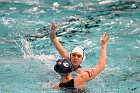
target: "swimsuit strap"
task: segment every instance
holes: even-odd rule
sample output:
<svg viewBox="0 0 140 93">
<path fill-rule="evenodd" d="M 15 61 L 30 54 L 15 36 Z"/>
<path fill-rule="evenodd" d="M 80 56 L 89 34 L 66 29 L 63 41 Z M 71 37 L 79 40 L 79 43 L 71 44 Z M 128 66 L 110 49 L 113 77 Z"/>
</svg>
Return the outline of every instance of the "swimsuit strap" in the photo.
<svg viewBox="0 0 140 93">
<path fill-rule="evenodd" d="M 79 68 L 83 68 L 79 65 L 76 69 L 75 67 L 74 70 L 78 69 Z"/>
<path fill-rule="evenodd" d="M 74 88 L 74 79 L 71 79 L 71 80 L 65 83 L 60 83 L 59 86 L 61 88 Z"/>
</svg>

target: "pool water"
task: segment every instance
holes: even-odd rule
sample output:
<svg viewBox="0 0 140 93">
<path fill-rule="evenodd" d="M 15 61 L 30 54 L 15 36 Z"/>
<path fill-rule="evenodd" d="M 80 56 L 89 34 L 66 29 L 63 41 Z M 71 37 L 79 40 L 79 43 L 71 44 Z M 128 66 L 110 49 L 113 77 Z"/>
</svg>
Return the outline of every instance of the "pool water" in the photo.
<svg viewBox="0 0 140 93">
<path fill-rule="evenodd" d="M 110 38 L 107 49 L 107 62 L 105 70 L 94 79 L 87 84 L 87 89 L 92 93 L 140 93 L 140 0 L 0 0 L 0 53 L 0 93 L 60 93 L 63 91 L 51 89 L 51 84 L 58 82 L 60 77 L 53 69 L 56 59 L 60 57 L 58 53 L 51 42 L 48 35 L 50 30 L 51 22 L 57 22 L 57 35 L 60 41 L 65 48 L 69 51 L 75 46 L 78 45 L 85 47 L 86 53 L 86 60 L 80 65 L 85 69 L 89 67 L 94 67 L 97 63 L 100 55 L 101 39 L 102 32 L 108 32 Z"/>
</svg>

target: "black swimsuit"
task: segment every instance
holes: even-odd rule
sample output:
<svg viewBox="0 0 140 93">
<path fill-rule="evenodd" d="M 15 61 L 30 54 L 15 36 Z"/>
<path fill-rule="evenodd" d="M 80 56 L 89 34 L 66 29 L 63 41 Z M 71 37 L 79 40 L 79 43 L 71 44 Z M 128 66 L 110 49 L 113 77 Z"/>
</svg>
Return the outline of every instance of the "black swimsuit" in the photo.
<svg viewBox="0 0 140 93">
<path fill-rule="evenodd" d="M 64 83 L 60 83 L 59 86 L 61 88 L 69 88 L 74 89 L 74 79 L 72 79 L 68 82 Z"/>
<path fill-rule="evenodd" d="M 89 93 L 89 90 L 88 90 L 84 88 L 85 89 L 80 88 L 82 89 L 78 88 L 74 88 L 74 79 L 72 79 L 68 82 L 64 83 L 60 83 L 59 86 L 63 92 L 61 93 Z"/>
</svg>

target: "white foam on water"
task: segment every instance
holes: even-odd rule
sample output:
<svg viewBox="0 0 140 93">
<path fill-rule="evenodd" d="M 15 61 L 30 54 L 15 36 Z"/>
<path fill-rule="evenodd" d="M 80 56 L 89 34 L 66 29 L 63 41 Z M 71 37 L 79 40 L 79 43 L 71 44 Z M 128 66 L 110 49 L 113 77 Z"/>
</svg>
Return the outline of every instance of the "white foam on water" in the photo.
<svg viewBox="0 0 140 93">
<path fill-rule="evenodd" d="M 54 2 L 52 5 L 56 7 L 59 7 L 61 5 L 57 2 Z"/>
<path fill-rule="evenodd" d="M 10 0 L 0 0 L 0 2 L 10 2 Z"/>
<path fill-rule="evenodd" d="M 102 0 L 104 1 L 100 1 L 99 4 L 102 4 L 100 5 L 105 4 L 106 4 L 118 1 L 119 0 Z"/>
<path fill-rule="evenodd" d="M 49 62 L 47 61 L 52 61 L 56 58 L 52 55 L 45 55 L 41 54 L 43 55 L 37 55 L 34 54 L 30 55 L 23 55 L 23 58 L 26 59 L 32 59 L 38 61 L 42 61 Z"/>
<path fill-rule="evenodd" d="M 32 59 L 38 61 L 46 61 L 44 62 L 48 61 L 51 61 L 55 59 L 54 55 L 50 55 L 38 54 L 34 54 L 32 47 L 32 46 L 31 42 L 27 41 L 25 38 L 21 38 L 21 41 L 22 45 L 21 50 L 23 53 L 23 58 L 26 59 Z"/>
</svg>

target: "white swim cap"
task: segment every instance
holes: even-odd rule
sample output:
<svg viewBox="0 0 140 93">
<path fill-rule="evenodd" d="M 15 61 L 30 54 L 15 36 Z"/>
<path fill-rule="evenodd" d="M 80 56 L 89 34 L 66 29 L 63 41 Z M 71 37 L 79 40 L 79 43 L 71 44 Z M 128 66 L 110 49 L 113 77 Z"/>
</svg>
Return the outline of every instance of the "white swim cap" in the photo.
<svg viewBox="0 0 140 93">
<path fill-rule="evenodd" d="M 80 54 L 84 60 L 85 58 L 84 48 L 80 46 L 78 46 L 73 48 L 71 53 L 76 53 L 76 52 Z"/>
</svg>

